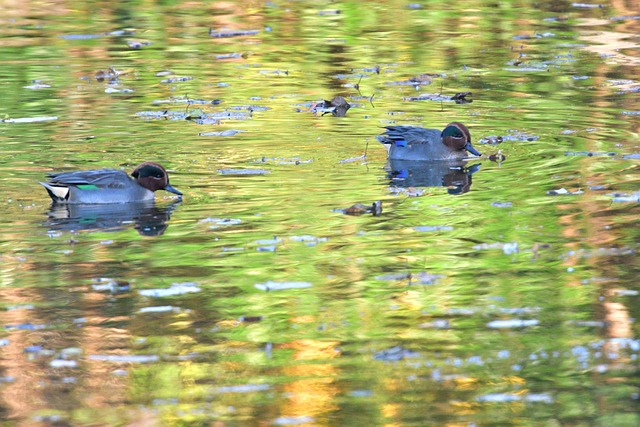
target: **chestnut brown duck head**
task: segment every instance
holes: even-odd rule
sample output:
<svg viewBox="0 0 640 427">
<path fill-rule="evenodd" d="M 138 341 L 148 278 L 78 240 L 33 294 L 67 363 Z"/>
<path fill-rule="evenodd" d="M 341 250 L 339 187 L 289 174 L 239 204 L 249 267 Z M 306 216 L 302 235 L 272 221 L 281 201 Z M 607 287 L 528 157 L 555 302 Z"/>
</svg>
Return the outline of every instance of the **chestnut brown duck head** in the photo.
<svg viewBox="0 0 640 427">
<path fill-rule="evenodd" d="M 441 131 L 434 129 L 410 126 L 391 126 L 385 127 L 386 131 L 377 138 L 387 148 L 389 159 L 402 160 L 417 160 L 426 161 L 449 160 L 457 160 L 469 157 L 469 153 L 476 156 L 482 156 L 472 145 L 470 132 L 464 124 L 457 122 L 451 122 Z"/>
<path fill-rule="evenodd" d="M 105 203 L 126 203 L 153 200 L 155 191 L 163 189 L 182 197 L 182 193 L 170 185 L 167 172 L 160 164 L 153 162 L 144 162 L 136 167 L 130 177 L 124 171 L 112 169 L 77 171 L 48 174 L 49 181 L 39 183 L 44 186 L 54 203 L 98 204 Z"/>
</svg>

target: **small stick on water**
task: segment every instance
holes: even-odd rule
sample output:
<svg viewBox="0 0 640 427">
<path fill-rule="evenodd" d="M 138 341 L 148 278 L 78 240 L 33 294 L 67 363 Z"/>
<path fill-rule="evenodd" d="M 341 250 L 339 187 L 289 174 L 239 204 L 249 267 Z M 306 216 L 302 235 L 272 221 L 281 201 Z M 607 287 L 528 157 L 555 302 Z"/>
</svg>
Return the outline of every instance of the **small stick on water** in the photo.
<svg viewBox="0 0 640 427">
<path fill-rule="evenodd" d="M 360 78 L 356 84 L 355 83 L 354 88 L 356 88 L 360 96 L 362 96 L 362 93 L 360 91 L 360 83 L 363 77 L 362 73 L 360 76 Z"/>
<path fill-rule="evenodd" d="M 376 94 L 372 94 L 370 98 L 369 97 L 369 101 L 373 108 L 375 108 L 375 107 L 372 101 L 375 95 Z"/>
<path fill-rule="evenodd" d="M 185 114 L 188 114 L 189 108 L 189 107 L 191 104 L 191 102 L 189 98 L 188 93 L 184 95 L 187 101 L 187 104 L 185 108 Z"/>
</svg>

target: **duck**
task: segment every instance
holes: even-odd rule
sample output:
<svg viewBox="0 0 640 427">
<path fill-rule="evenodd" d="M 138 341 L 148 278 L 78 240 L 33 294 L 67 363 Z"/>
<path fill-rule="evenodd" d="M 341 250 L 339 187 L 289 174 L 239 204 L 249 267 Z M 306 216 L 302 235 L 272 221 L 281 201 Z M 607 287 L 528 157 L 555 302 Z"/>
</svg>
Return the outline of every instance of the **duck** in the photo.
<svg viewBox="0 0 640 427">
<path fill-rule="evenodd" d="M 163 166 L 154 162 L 143 162 L 134 169 L 130 177 L 123 170 L 109 169 L 73 171 L 47 174 L 48 182 L 38 182 L 44 186 L 54 203 L 81 204 L 102 204 L 140 202 L 154 200 L 155 191 L 162 189 L 182 197 L 182 193 L 170 185 L 167 172 Z"/>
<path fill-rule="evenodd" d="M 435 129 L 404 125 L 396 126 L 385 126 L 386 131 L 376 138 L 386 147 L 389 160 L 405 160 L 428 161 L 451 160 L 460 160 L 468 157 L 470 153 L 476 156 L 482 155 L 473 147 L 469 130 L 465 125 L 459 122 L 451 122 L 442 131 Z"/>
</svg>

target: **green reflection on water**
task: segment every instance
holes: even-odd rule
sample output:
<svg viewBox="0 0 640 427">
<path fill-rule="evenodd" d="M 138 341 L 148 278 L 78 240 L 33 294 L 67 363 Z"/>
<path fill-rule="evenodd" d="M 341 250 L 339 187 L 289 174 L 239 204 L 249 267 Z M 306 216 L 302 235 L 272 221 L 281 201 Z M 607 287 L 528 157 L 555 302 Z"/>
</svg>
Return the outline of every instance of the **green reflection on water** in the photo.
<svg viewBox="0 0 640 427">
<path fill-rule="evenodd" d="M 581 9 L 553 1 L 537 5 L 435 2 L 413 10 L 403 2 L 271 3 L 248 2 L 203 4 L 166 3 L 119 6 L 76 4 L 34 13 L 35 3 L 11 11 L 0 31 L 2 119 L 55 116 L 57 121 L 0 124 L 1 229 L 4 344 L 1 387 L 7 422 L 63 420 L 75 425 L 122 425 L 139 421 L 157 425 L 232 424 L 374 425 L 509 424 L 632 425 L 637 424 L 637 252 L 636 203 L 613 203 L 611 193 L 637 191 L 637 159 L 622 157 L 638 151 L 638 116 L 637 89 L 637 46 L 602 59 L 584 39 L 601 30 L 603 44 L 618 42 L 607 31 L 637 34 L 637 19 L 609 20 L 636 12 L 613 9 Z M 138 217 L 99 231 L 87 227 L 95 217 L 85 217 L 75 230 L 55 229 L 48 219 L 48 199 L 36 182 L 51 170 L 123 167 L 128 172 L 143 160 L 159 161 L 170 169 L 171 183 L 186 194 L 183 202 L 164 219 L 161 236 L 141 236 Z M 444 187 L 429 187 L 417 198 L 389 188 L 403 185 L 385 172 L 385 153 L 374 138 L 389 123 L 442 127 L 454 119 L 469 124 L 476 147 L 485 154 L 505 153 L 507 160 L 499 164 L 483 158 L 467 193 L 452 197 Z M 342 94 L 353 105 L 345 117 L 313 116 L 310 104 Z M 250 112 L 250 117 L 200 125 L 194 120 L 171 120 L 199 109 L 203 114 Z M 201 291 L 163 298 L 144 297 L 138 291 L 170 289 L 173 284 L 196 283 Z M 406 100 L 424 93 L 450 95 L 473 91 L 471 104 Z M 335 210 L 382 200 L 383 215 L 348 216 Z M 99 361 L 93 355 L 156 355 L 158 360 L 147 363 Z M 308 282 L 311 287 L 265 292 L 254 285 L 269 282 Z M 209 38 L 208 30 L 260 30 L 255 36 Z M 521 327 L 492 329 L 492 321 L 522 321 Z M 432 84 L 405 84 L 409 78 L 428 73 Z M 260 175 L 223 174 L 230 169 L 260 169 Z M 227 130 L 245 131 L 229 137 L 198 135 Z M 171 201 L 158 192 L 158 207 L 164 210 Z M 129 41 L 151 42 L 140 49 L 128 48 Z M 79 362 L 77 367 L 60 367 L 58 360 Z M 140 112 L 157 112 L 157 118 L 145 121 Z M 479 142 L 504 137 L 498 147 Z M 100 81 L 95 77 L 116 72 L 119 77 Z M 36 80 L 49 88 L 26 89 Z M 340 162 L 364 154 L 367 161 Z"/>
</svg>

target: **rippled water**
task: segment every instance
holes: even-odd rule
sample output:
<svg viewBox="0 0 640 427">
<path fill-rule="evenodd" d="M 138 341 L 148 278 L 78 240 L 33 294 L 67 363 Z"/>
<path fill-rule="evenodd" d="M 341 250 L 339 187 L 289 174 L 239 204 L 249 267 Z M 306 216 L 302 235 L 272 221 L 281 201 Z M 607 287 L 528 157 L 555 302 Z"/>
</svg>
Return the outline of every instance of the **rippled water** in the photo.
<svg viewBox="0 0 640 427">
<path fill-rule="evenodd" d="M 26 3 L 8 8 L 0 19 L 0 184 L 1 312 L 0 406 L 5 425 L 587 425 L 628 426 L 640 424 L 638 405 L 638 228 L 640 138 L 638 4 L 613 2 L 600 5 L 564 2 L 521 3 L 283 2 L 139 4 Z M 53 207 L 39 182 L 51 171 L 104 168 L 131 170 L 142 161 L 158 161 L 169 170 L 172 185 L 186 194 L 181 201 L 160 190 L 154 204 L 95 207 Z M 375 138 L 386 124 L 407 124 L 441 128 L 453 120 L 467 124 L 482 158 L 454 168 L 387 165 L 385 151 Z M 342 96 L 352 106 L 343 114 L 331 114 L 333 97 Z"/>
</svg>

